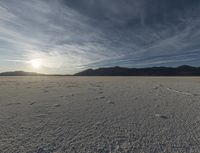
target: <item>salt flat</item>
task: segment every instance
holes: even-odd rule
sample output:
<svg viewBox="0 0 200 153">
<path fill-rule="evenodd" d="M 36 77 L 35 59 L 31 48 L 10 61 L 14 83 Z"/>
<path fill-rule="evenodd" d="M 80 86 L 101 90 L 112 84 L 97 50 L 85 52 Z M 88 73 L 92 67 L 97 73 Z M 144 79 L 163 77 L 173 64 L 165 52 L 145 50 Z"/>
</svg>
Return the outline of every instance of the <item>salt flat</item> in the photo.
<svg viewBox="0 0 200 153">
<path fill-rule="evenodd" d="M 165 152 L 188 153 L 200 153 L 200 77 L 41 77 L 37 77 L 0 77 L 0 152 L 3 153 L 91 153 L 159 153 Z"/>
</svg>

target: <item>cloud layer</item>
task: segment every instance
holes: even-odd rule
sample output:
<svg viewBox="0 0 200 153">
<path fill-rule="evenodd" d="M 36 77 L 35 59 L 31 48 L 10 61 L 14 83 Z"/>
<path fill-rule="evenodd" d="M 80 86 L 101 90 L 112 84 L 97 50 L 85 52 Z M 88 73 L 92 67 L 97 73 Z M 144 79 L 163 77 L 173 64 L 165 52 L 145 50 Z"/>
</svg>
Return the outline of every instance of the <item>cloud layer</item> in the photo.
<svg viewBox="0 0 200 153">
<path fill-rule="evenodd" d="M 168 66 L 174 66 L 184 64 L 199 65 L 200 55 L 200 15 L 200 4 L 199 0 L 161 0 L 123 0 L 62 0 L 20 0 L 16 1 L 12 0 L 2 0 L 0 3 L 0 71 L 17 69 L 30 70 L 28 62 L 33 59 L 41 59 L 43 62 L 43 68 L 37 71 L 48 73 L 74 73 L 83 69 L 106 66 L 121 66 L 136 67 L 157 66 L 163 65 Z"/>
</svg>

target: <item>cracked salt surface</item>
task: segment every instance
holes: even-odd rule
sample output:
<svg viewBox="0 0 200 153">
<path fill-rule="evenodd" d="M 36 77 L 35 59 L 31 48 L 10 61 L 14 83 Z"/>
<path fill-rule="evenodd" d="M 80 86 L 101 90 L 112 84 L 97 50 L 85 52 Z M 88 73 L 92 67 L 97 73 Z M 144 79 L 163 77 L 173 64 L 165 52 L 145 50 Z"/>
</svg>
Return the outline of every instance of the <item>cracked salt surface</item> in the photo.
<svg viewBox="0 0 200 153">
<path fill-rule="evenodd" d="M 0 99 L 0 152 L 5 153 L 12 153 L 16 152 L 23 153 L 119 153 L 142 153 L 162 153 L 166 152 L 175 153 L 187 153 L 191 152 L 200 153 L 200 111 L 199 96 L 192 93 L 200 93 L 200 78 L 178 77 L 171 78 L 163 77 L 0 77 L 1 90 Z M 48 92 L 40 92 L 45 88 L 48 87 Z M 13 83 L 17 84 L 18 90 L 16 87 Z"/>
</svg>

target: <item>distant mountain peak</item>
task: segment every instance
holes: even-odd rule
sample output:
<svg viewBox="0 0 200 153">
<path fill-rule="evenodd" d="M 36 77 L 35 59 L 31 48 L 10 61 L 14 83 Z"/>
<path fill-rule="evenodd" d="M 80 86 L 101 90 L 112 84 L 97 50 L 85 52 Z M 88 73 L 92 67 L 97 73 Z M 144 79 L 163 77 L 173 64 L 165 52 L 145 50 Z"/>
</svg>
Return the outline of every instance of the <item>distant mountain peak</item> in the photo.
<svg viewBox="0 0 200 153">
<path fill-rule="evenodd" d="M 177 68 L 196 68 L 188 65 L 187 65 L 182 65 Z"/>
<path fill-rule="evenodd" d="M 0 73 L 0 76 L 39 76 L 44 75 L 46 74 L 35 73 L 37 72 L 32 72 L 18 71 L 8 71 L 10 72 L 6 72 Z"/>
</svg>

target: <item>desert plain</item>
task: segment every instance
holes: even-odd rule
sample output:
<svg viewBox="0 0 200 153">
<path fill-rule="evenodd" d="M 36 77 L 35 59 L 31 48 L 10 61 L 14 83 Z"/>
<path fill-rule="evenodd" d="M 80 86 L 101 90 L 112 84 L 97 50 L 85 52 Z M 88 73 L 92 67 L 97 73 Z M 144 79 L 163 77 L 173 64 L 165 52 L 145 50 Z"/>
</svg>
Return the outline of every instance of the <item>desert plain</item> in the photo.
<svg viewBox="0 0 200 153">
<path fill-rule="evenodd" d="M 200 153 L 200 77 L 74 77 L 70 76 L 64 77 L 53 76 L 49 77 L 41 76 L 28 76 L 24 77 L 0 77 L 0 152 L 3 153 L 165 153 Z"/>
</svg>

